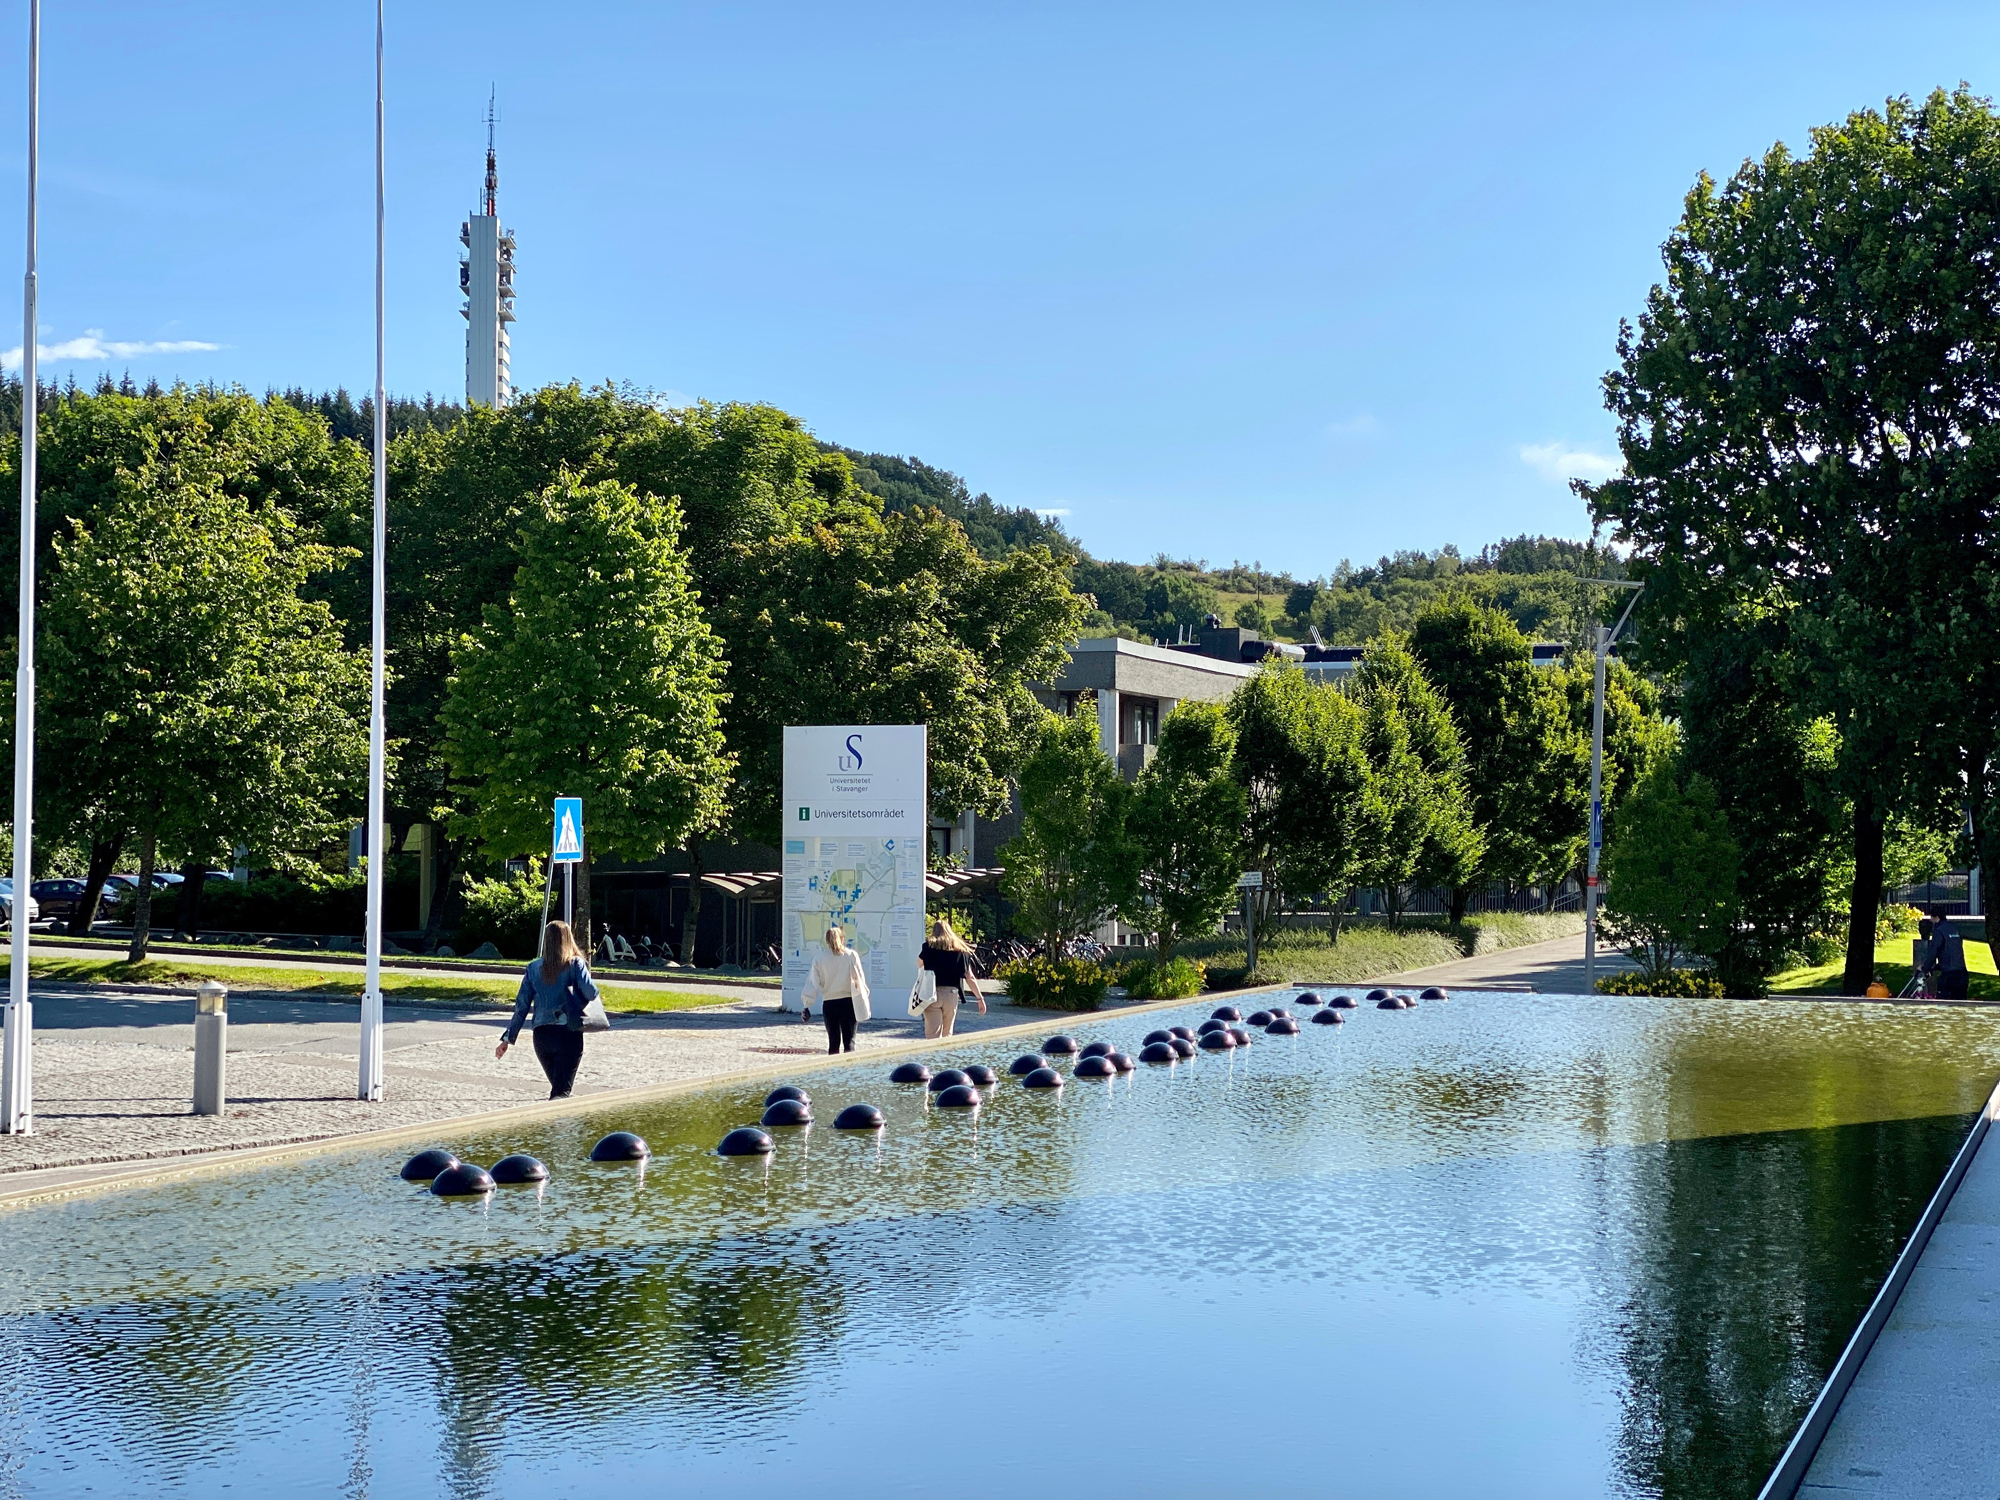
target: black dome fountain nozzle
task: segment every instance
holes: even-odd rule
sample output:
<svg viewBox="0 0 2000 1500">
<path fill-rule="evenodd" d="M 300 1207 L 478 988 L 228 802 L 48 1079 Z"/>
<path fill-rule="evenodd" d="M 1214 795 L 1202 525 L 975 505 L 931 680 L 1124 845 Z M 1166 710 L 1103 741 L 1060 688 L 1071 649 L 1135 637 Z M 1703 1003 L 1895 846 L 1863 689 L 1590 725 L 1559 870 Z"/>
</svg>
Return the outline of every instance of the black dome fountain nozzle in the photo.
<svg viewBox="0 0 2000 1500">
<path fill-rule="evenodd" d="M 1024 1077 L 1047 1066 L 1047 1060 L 1040 1054 L 1028 1054 L 1016 1058 L 1009 1066 L 1008 1071 L 1011 1076 Z"/>
<path fill-rule="evenodd" d="M 400 1172 L 401 1179 L 408 1182 L 430 1182 L 451 1167 L 459 1165 L 459 1159 L 453 1154 L 440 1148 L 430 1148 L 416 1154 L 405 1163 Z"/>
<path fill-rule="evenodd" d="M 1074 1076 L 1080 1079 L 1102 1079 L 1116 1076 L 1117 1069 L 1104 1054 L 1080 1059 L 1074 1070 Z"/>
<path fill-rule="evenodd" d="M 766 1129 L 808 1126 L 812 1123 L 812 1116 L 809 1106 L 797 1099 L 780 1099 L 769 1106 L 763 1113 L 761 1124 Z"/>
<path fill-rule="evenodd" d="M 782 1085 L 774 1089 L 764 1097 L 764 1105 L 768 1107 L 782 1100 L 794 1100 L 809 1106 L 811 1102 L 810 1095 L 802 1088 L 792 1085 Z"/>
<path fill-rule="evenodd" d="M 1311 1017 L 1312 1023 L 1322 1025 L 1337 1025 L 1344 1024 L 1345 1019 L 1340 1010 L 1329 1007 L 1318 1011 Z"/>
<path fill-rule="evenodd" d="M 1210 1019 L 1223 1022 L 1236 1022 L 1243 1019 L 1243 1012 L 1237 1007 L 1233 1005 L 1224 1005 L 1212 1011 Z"/>
<path fill-rule="evenodd" d="M 975 1110 L 981 1107 L 982 1100 L 977 1088 L 969 1083 L 958 1083 L 949 1086 L 937 1094 L 933 1102 L 940 1110 Z"/>
<path fill-rule="evenodd" d="M 890 1082 L 901 1084 L 927 1084 L 932 1073 L 925 1064 L 914 1062 L 907 1062 L 897 1066 L 890 1075 Z"/>
<path fill-rule="evenodd" d="M 495 1179 L 483 1168 L 471 1162 L 458 1162 L 438 1174 L 431 1184 L 430 1191 L 438 1197 L 470 1197 L 491 1193 L 495 1187 Z"/>
<path fill-rule="evenodd" d="M 1180 1060 L 1180 1055 L 1170 1041 L 1155 1041 L 1144 1044 L 1139 1054 L 1139 1061 L 1149 1064 L 1170 1064 Z"/>
<path fill-rule="evenodd" d="M 843 1108 L 834 1120 L 834 1129 L 843 1131 L 882 1129 L 886 1123 L 884 1114 L 878 1107 L 867 1103 L 856 1103 Z"/>
<path fill-rule="evenodd" d="M 1233 1050 L 1237 1045 L 1235 1038 L 1227 1028 L 1203 1034 L 1199 1043 L 1202 1050 L 1217 1051 Z"/>
<path fill-rule="evenodd" d="M 1289 1016 L 1280 1016 L 1271 1021 L 1264 1029 L 1269 1035 L 1298 1035 L 1300 1029 L 1297 1020 Z"/>
<path fill-rule="evenodd" d="M 551 1174 L 545 1164 L 531 1155 L 512 1154 L 503 1158 L 494 1165 L 490 1175 L 495 1183 L 501 1185 L 520 1185 L 546 1182 Z"/>
<path fill-rule="evenodd" d="M 1051 1067 L 1042 1067 L 1031 1072 L 1021 1080 L 1026 1088 L 1038 1090 L 1059 1090 L 1064 1086 L 1061 1074 Z"/>
<path fill-rule="evenodd" d="M 998 1075 L 992 1067 L 982 1064 L 971 1064 L 963 1070 L 971 1083 L 977 1086 L 988 1086 L 997 1082 Z"/>
<path fill-rule="evenodd" d="M 644 1161 L 650 1157 L 650 1148 L 642 1138 L 630 1132 L 618 1131 L 606 1135 L 593 1146 L 590 1157 L 593 1162 L 613 1162 Z"/>
<path fill-rule="evenodd" d="M 1075 1054 L 1078 1050 L 1078 1045 L 1072 1037 L 1062 1034 L 1048 1038 L 1043 1044 L 1041 1050 L 1045 1056 L 1066 1056 Z"/>
<path fill-rule="evenodd" d="M 957 1068 L 947 1068 L 933 1074 L 926 1086 L 933 1095 L 938 1094 L 951 1087 L 969 1084 L 971 1080 L 967 1073 Z"/>
<path fill-rule="evenodd" d="M 775 1151 L 775 1141 L 764 1130 L 754 1127 L 740 1127 L 727 1133 L 716 1149 L 718 1155 L 726 1157 L 743 1157 L 767 1155 Z"/>
<path fill-rule="evenodd" d="M 1175 1036 L 1166 1045 L 1172 1049 L 1178 1058 L 1185 1059 L 1194 1057 L 1196 1052 L 1196 1046 L 1194 1042 L 1184 1037 Z"/>
</svg>

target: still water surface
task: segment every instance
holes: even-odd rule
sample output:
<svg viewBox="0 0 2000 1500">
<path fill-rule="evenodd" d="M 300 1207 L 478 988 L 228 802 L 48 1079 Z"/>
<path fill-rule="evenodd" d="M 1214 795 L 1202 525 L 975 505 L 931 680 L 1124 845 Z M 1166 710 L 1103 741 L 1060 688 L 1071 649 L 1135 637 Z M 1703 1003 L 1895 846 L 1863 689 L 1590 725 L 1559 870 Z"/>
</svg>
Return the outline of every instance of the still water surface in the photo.
<svg viewBox="0 0 2000 1500">
<path fill-rule="evenodd" d="M 1774 1462 L 2000 1071 L 2000 1030 L 1980 1012 L 1885 1007 L 1483 995 L 1350 1021 L 1047 1097 L 1003 1081 L 976 1119 L 932 1111 L 877 1061 L 802 1075 L 821 1121 L 864 1098 L 889 1114 L 881 1139 L 787 1131 L 770 1162 L 715 1158 L 724 1130 L 756 1120 L 765 1083 L 537 1127 L 439 1139 L 473 1161 L 528 1149 L 555 1169 L 547 1190 L 505 1189 L 484 1205 L 436 1200 L 395 1177 L 407 1149 L 365 1150 L 0 1216 L 0 1495 L 560 1496 L 615 1492 L 837 1496 L 1749 1496 Z M 1073 1034 L 1136 1048 L 1145 1030 L 1207 1015 L 1205 1003 L 1171 1015 L 1077 1020 Z M 647 1170 L 586 1164 L 590 1142 L 611 1127 L 639 1130 L 656 1151 Z M 972 1041 L 932 1060 L 1004 1065 L 1020 1046 Z"/>
</svg>

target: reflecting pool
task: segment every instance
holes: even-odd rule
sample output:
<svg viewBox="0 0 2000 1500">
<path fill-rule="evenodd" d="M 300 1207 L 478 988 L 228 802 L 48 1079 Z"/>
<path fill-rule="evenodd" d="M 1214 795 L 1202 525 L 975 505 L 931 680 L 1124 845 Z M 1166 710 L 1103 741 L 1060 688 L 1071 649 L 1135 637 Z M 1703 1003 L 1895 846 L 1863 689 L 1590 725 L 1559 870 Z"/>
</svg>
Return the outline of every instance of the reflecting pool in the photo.
<svg viewBox="0 0 2000 1500">
<path fill-rule="evenodd" d="M 666 1491 L 717 1496 L 1744 1496 L 1754 1493 L 1843 1344 L 2000 1070 L 2000 1032 L 1986 1014 L 1953 1009 L 1481 995 L 1395 1012 L 1355 1009 L 1346 1024 L 1041 1094 L 1003 1077 L 1021 1042 L 965 1041 L 931 1060 L 992 1063 L 1004 1074 L 976 1115 L 929 1109 L 923 1088 L 888 1085 L 882 1060 L 800 1073 L 821 1122 L 865 1099 L 889 1116 L 880 1136 L 784 1130 L 770 1159 L 715 1157 L 726 1129 L 756 1121 L 768 1080 L 557 1123 L 437 1140 L 480 1163 L 525 1150 L 551 1163 L 553 1181 L 472 1202 L 439 1201 L 395 1175 L 412 1146 L 338 1154 L 0 1215 L 0 1495 L 242 1494 L 493 1497 Z M 1204 1003 L 1170 1013 L 1053 1020 L 1048 1028 L 1137 1050 L 1145 1031 L 1207 1016 Z M 586 1163 L 591 1142 L 613 1127 L 639 1131 L 656 1153 L 646 1169 Z"/>
</svg>

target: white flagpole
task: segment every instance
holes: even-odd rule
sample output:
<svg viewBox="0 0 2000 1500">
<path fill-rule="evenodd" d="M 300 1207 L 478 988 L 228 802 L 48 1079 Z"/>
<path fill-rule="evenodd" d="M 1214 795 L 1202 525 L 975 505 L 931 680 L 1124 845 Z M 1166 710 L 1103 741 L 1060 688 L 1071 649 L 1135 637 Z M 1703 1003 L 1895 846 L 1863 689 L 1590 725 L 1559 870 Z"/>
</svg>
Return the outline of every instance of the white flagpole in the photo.
<svg viewBox="0 0 2000 1500">
<path fill-rule="evenodd" d="M 385 633 L 386 456 L 388 415 L 385 385 L 385 283 L 384 0 L 377 0 L 376 198 L 376 358 L 373 441 L 372 662 L 367 814 L 366 929 L 366 967 L 361 1021 L 358 1098 L 376 1102 L 384 1098 L 383 1001 L 380 986 L 384 872 L 389 853 L 383 831 L 385 812 Z"/>
<path fill-rule="evenodd" d="M 38 401 L 37 220 L 38 190 L 39 0 L 30 0 L 27 183 L 28 187 L 22 371 L 22 418 L 18 649 L 15 726 L 13 910 L 9 996 L 4 1019 L 4 1055 L 0 1057 L 0 1134 L 33 1134 L 32 1011 L 29 996 L 29 934 L 26 915 L 30 898 L 35 718 L 34 629 Z"/>
</svg>

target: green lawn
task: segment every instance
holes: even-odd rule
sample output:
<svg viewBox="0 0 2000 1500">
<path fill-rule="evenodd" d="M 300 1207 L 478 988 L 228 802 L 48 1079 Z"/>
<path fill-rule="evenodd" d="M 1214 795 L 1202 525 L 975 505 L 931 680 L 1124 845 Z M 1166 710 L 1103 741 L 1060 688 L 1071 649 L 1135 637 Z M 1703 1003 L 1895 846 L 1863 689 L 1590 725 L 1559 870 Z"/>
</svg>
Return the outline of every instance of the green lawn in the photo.
<svg viewBox="0 0 2000 1500">
<path fill-rule="evenodd" d="M 1772 994 L 1840 994 L 1844 965 L 1843 960 L 1826 965 L 1792 970 L 1774 977 L 1769 984 Z M 1912 973 L 1912 938 L 1904 936 L 1878 944 L 1875 955 L 1876 974 L 1896 994 L 1900 994 Z M 1979 1000 L 2000 1000 L 2000 976 L 1994 975 L 1995 961 L 1988 944 L 1968 941 L 1965 945 L 1970 976 L 1969 997 Z"/>
<path fill-rule="evenodd" d="M 193 987 L 211 976 L 234 990 L 283 991 L 305 998 L 359 997 L 362 987 L 363 971 L 350 968 L 327 970 L 275 966 L 211 965 L 177 957 L 147 959 L 136 964 L 113 958 L 39 957 L 30 959 L 35 978 L 70 983 L 125 983 Z M 400 1003 L 437 1003 L 508 1006 L 516 994 L 518 981 L 502 976 L 469 976 L 463 979 L 401 974 L 385 969 L 381 977 L 384 996 Z M 607 1010 L 618 1012 L 673 1011 L 726 1003 L 737 997 L 725 994 L 676 991 L 662 988 L 606 988 L 602 991 Z M 0 957 L 0 975 L 8 972 L 9 960 Z"/>
</svg>

